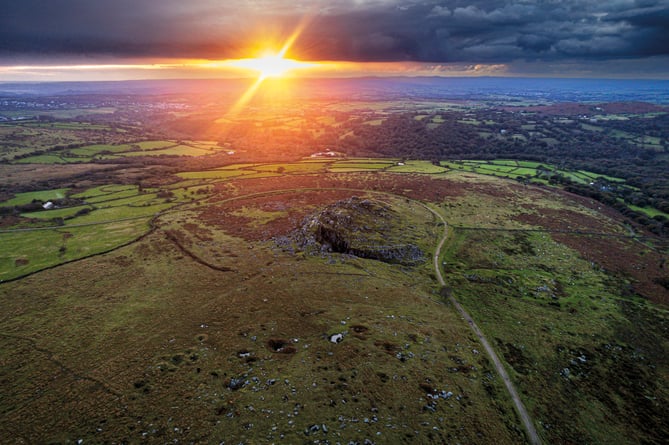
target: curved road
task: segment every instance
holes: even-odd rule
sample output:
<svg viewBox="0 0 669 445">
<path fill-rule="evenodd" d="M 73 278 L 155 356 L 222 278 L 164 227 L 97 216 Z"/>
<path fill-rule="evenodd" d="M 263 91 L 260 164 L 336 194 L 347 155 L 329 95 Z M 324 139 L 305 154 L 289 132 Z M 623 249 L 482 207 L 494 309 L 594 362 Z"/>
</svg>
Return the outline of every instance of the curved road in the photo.
<svg viewBox="0 0 669 445">
<path fill-rule="evenodd" d="M 496 369 L 503 381 L 513 401 L 517 411 L 522 421 L 528 436 L 530 443 L 534 445 L 540 445 L 541 441 L 529 415 L 521 400 L 519 395 L 498 356 L 482 332 L 471 317 L 461 305 L 457 302 L 450 292 L 448 295 L 449 300 L 470 326 L 485 349 L 488 355 L 493 362 Z M 433 260 L 437 278 L 442 287 L 446 284 L 441 272 L 439 261 L 441 250 L 447 239 L 448 235 L 448 227 L 446 222 L 442 215 L 429 207 L 425 206 L 431 212 L 441 220 L 444 225 L 444 234 L 435 251 Z"/>
</svg>

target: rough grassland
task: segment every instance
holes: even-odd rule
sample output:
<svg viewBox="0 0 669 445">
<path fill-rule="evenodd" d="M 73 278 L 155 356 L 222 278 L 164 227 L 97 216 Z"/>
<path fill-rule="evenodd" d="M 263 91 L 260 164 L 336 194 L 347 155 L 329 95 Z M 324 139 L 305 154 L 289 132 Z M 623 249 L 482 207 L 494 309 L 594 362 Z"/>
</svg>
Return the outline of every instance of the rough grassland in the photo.
<svg viewBox="0 0 669 445">
<path fill-rule="evenodd" d="M 455 314 L 434 301 L 429 263 L 411 270 L 374 261 L 339 256 L 307 257 L 282 251 L 271 241 L 259 242 L 231 236 L 218 227 L 184 220 L 178 229 L 179 215 L 173 213 L 153 235 L 141 242 L 104 256 L 65 266 L 13 284 L 14 303 L 9 303 L 3 318 L 3 350 L 10 355 L 11 368 L 34 378 L 18 383 L 3 408 L 9 411 L 8 433 L 28 441 L 104 440 L 209 441 L 263 442 L 283 439 L 288 444 L 319 439 L 388 442 L 495 440 L 499 443 L 515 443 L 521 439 L 511 407 L 468 331 Z M 417 235 L 426 240 L 435 240 L 433 217 L 425 211 L 412 217 Z M 189 247 L 205 242 L 219 246 L 218 265 L 210 265 Z M 65 293 L 48 283 L 66 275 L 72 284 Z M 40 312 L 43 322 L 26 330 L 25 322 Z M 344 333 L 344 340 L 337 345 L 327 339 L 331 333 Z M 62 400 L 58 414 L 49 409 L 54 400 Z M 45 396 L 34 398 L 30 391 L 37 386 Z M 43 425 L 31 432 L 20 425 Z M 97 410 L 85 401 L 97 398 Z M 266 216 L 247 213 L 249 220 Z M 30 290 L 40 288 L 39 297 Z"/>
<path fill-rule="evenodd" d="M 168 443 L 296 443 L 370 441 L 377 443 L 524 443 L 526 439 L 506 392 L 469 327 L 440 296 L 449 291 L 467 308 L 502 357 L 545 443 L 661 443 L 667 435 L 669 395 L 666 289 L 652 280 L 667 274 L 660 266 L 662 255 L 625 236 L 629 233 L 617 215 L 572 195 L 487 176 L 455 171 L 433 175 L 370 172 L 342 174 L 299 175 L 293 174 L 222 179 L 215 184 L 188 181 L 189 191 L 174 187 L 175 201 L 154 206 L 182 205 L 160 213 L 148 235 L 133 244 L 0 285 L 0 386 L 0 436 L 14 443 Z M 285 240 L 306 218 L 326 206 L 352 196 L 370 197 L 390 204 L 399 221 L 387 240 L 412 239 L 429 255 L 425 263 L 409 267 L 327 252 L 305 251 Z M 124 189 L 95 189 L 87 192 L 100 208 L 75 220 L 94 222 L 135 211 L 145 215 L 152 207 L 132 207 Z M 97 226 L 84 226 L 70 238 L 63 229 L 31 232 L 49 237 L 40 246 L 67 244 L 64 255 L 84 251 L 87 247 L 119 242 Z M 438 288 L 429 256 L 444 228 L 417 200 L 433 204 L 449 222 L 450 237 L 440 260 L 449 290 Z M 636 276 L 631 255 L 643 255 L 646 269 Z M 190 191 L 207 190 L 189 205 Z M 329 341 L 332 334 L 343 334 L 341 343 Z M 598 250 L 600 240 L 610 249 Z"/>
<path fill-rule="evenodd" d="M 548 443 L 580 443 L 586 433 L 592 443 L 660 443 L 657 438 L 669 434 L 666 404 L 658 401 L 669 399 L 669 391 L 662 382 L 668 378 L 666 355 L 669 345 L 666 336 L 668 322 L 665 310 L 657 310 L 645 300 L 620 294 L 626 283 L 613 279 L 597 266 L 579 257 L 578 253 L 555 242 L 546 234 L 535 234 L 456 230 L 448 254 L 444 257 L 449 286 L 500 350 L 535 417 L 541 420 Z M 639 317 L 645 319 L 642 326 L 637 325 Z M 569 414 L 578 411 L 578 417 Z"/>
</svg>

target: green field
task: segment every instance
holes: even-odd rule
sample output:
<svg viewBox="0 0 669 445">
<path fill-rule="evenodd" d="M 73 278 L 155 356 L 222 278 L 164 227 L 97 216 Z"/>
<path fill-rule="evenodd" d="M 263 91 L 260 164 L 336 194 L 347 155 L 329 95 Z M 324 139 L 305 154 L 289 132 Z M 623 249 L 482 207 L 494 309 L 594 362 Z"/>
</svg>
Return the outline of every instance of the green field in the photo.
<svg viewBox="0 0 669 445">
<path fill-rule="evenodd" d="M 65 219 L 70 218 L 76 215 L 76 214 L 84 209 L 92 210 L 94 208 L 86 204 L 81 206 L 69 207 L 64 208 L 39 211 L 27 213 L 22 214 L 22 216 L 27 218 L 46 219 L 50 219 L 61 218 Z"/>
<path fill-rule="evenodd" d="M 388 171 L 398 173 L 414 173 L 435 174 L 442 173 L 446 170 L 439 166 L 434 165 L 428 161 L 418 161 L 410 160 L 404 162 L 404 165 L 395 165 L 389 168 Z"/>
<path fill-rule="evenodd" d="M 529 176 L 533 176 L 537 174 L 537 172 L 536 168 L 524 167 L 525 168 L 521 167 L 514 169 L 512 172 L 516 175 L 524 176 L 528 175 Z"/>
<path fill-rule="evenodd" d="M 242 176 L 247 176 L 255 173 L 251 171 L 237 170 L 225 170 L 221 169 L 219 170 L 213 170 L 193 172 L 183 172 L 178 174 L 179 177 L 186 179 L 221 179 L 232 178 Z"/>
<path fill-rule="evenodd" d="M 178 175 L 185 179 L 226 179 L 243 176 L 247 178 L 268 176 L 296 174 L 295 175 L 320 173 L 325 171 L 345 173 L 355 172 L 374 171 L 389 169 L 394 172 L 434 173 L 443 171 L 443 169 L 431 165 L 425 161 L 407 161 L 404 166 L 397 165 L 399 161 L 394 159 L 388 160 L 357 158 L 352 158 L 345 160 L 321 160 L 307 159 L 297 163 L 257 164 L 239 164 L 231 165 L 212 170 L 196 172 L 183 172 Z"/>
<path fill-rule="evenodd" d="M 351 162 L 340 161 L 331 165 L 330 169 L 338 169 L 345 168 L 349 169 L 366 170 L 377 170 L 389 168 L 396 164 L 392 163 L 368 162 L 355 161 Z"/>
<path fill-rule="evenodd" d="M 69 160 L 58 155 L 52 155 L 38 155 L 25 158 L 15 161 L 15 163 L 22 164 L 58 164 L 72 162 L 87 161 L 87 159 L 81 159 L 70 158 Z"/>
<path fill-rule="evenodd" d="M 663 212 L 650 206 L 642 207 L 637 206 L 629 204 L 628 205 L 629 208 L 635 211 L 645 215 L 651 218 L 658 216 L 662 216 L 669 219 L 669 214 Z"/>
<path fill-rule="evenodd" d="M 81 199 L 92 199 L 98 197 L 111 195 L 117 193 L 125 192 L 131 190 L 137 190 L 137 186 L 129 185 L 111 184 L 92 188 L 76 194 L 71 195 L 71 197 Z"/>
<path fill-rule="evenodd" d="M 41 164 L 58 164 L 91 162 L 97 160 L 144 156 L 186 156 L 191 157 L 204 156 L 219 152 L 224 149 L 211 141 L 188 141 L 181 143 L 174 141 L 140 141 L 142 142 L 119 144 L 95 144 L 82 147 L 57 150 L 47 154 L 42 154 L 15 159 L 13 163 L 24 164 L 36 163 Z M 74 125 L 56 127 L 65 130 L 82 130 L 78 126 Z M 88 130 L 98 130 L 105 129 L 94 125 L 84 127 Z M 29 153 L 34 150 L 27 147 L 16 154 Z M 52 128 L 37 124 L 36 128 L 47 128 L 52 130 Z M 50 149 L 53 147 L 45 147 Z"/>
<path fill-rule="evenodd" d="M 87 257 L 116 248 L 120 245 L 130 242 L 145 233 L 148 228 L 148 218 L 125 221 L 121 221 L 82 227 L 70 227 L 66 226 L 48 230 L 32 230 L 17 232 L 6 232 L 0 231 L 0 243 L 4 246 L 0 255 L 0 281 L 4 281 L 70 261 Z"/>
<path fill-rule="evenodd" d="M 527 161 L 503 160 L 482 161 L 480 160 L 462 160 L 460 161 L 452 161 L 442 162 L 442 165 L 452 169 L 469 171 L 503 177 L 524 176 L 529 175 L 538 179 L 541 173 L 539 166 L 551 171 L 568 177 L 577 183 L 586 184 L 599 179 L 603 179 L 607 181 L 623 184 L 627 181 L 623 179 L 581 170 L 576 171 L 566 170 L 562 170 L 553 165 Z"/>
<path fill-rule="evenodd" d="M 208 150 L 184 145 L 174 145 L 166 148 L 154 149 L 145 149 L 142 151 L 130 151 L 116 154 L 115 156 L 120 157 L 150 156 L 202 156 L 210 154 L 212 153 Z"/>
<path fill-rule="evenodd" d="M 310 162 L 306 162 L 283 164 L 277 164 L 257 165 L 248 169 L 257 172 L 281 172 L 287 174 L 301 174 L 316 173 L 324 171 L 329 164 L 328 162 L 321 162 L 312 161 Z"/>
<path fill-rule="evenodd" d="M 79 148 L 69 149 L 68 152 L 73 154 L 73 155 L 86 157 L 88 156 L 92 157 L 101 153 L 106 152 L 116 153 L 123 152 L 130 150 L 130 145 L 125 144 L 123 145 L 92 145 L 84 147 Z"/>
<path fill-rule="evenodd" d="M 122 186 L 111 192 L 108 187 L 105 194 L 99 194 L 97 188 L 90 191 L 83 192 L 75 196 L 83 197 L 87 203 L 91 203 L 106 202 L 138 195 L 138 186 Z"/>
<path fill-rule="evenodd" d="M 553 165 L 527 161 L 501 160 L 484 161 L 480 160 L 461 160 L 457 161 L 445 161 L 441 163 L 442 166 L 455 171 L 463 171 L 511 179 L 528 180 L 536 184 L 551 185 L 550 175 L 557 174 L 562 176 L 577 184 L 598 187 L 601 181 L 612 184 L 619 189 L 630 191 L 637 191 L 636 187 L 627 184 L 624 179 L 582 170 L 565 170 Z M 667 217 L 668 215 L 652 207 L 639 207 L 631 205 L 626 206 L 634 211 L 650 217 L 661 216 Z"/>
<path fill-rule="evenodd" d="M 0 280 L 6 280 L 72 260 L 112 249 L 142 235 L 148 228 L 148 221 L 156 215 L 177 205 L 191 200 L 191 184 L 178 184 L 171 198 L 159 198 L 157 191 L 147 190 L 140 191 L 137 186 L 117 185 L 106 185 L 92 188 L 69 197 L 83 201 L 81 205 L 24 213 L 22 217 L 35 219 L 38 224 L 0 230 L 0 239 L 3 245 L 9 246 L 0 259 Z M 43 201 L 61 199 L 68 197 L 68 188 L 23 193 L 10 200 L 0 204 L 6 207 L 24 205 L 36 200 Z M 203 188 L 198 184 L 193 191 Z"/>
<path fill-rule="evenodd" d="M 178 144 L 172 141 L 143 141 L 132 145 L 137 145 L 140 149 L 145 151 L 148 150 L 155 150 L 173 146 Z"/>
<path fill-rule="evenodd" d="M 59 189 L 30 192 L 20 193 L 8 201 L 0 202 L 0 206 L 6 207 L 23 205 L 28 204 L 35 200 L 45 202 L 51 200 L 61 199 L 65 197 L 69 189 L 65 188 L 59 188 Z"/>
<path fill-rule="evenodd" d="M 106 137 L 112 140 L 121 140 L 127 137 L 127 130 L 100 124 L 94 124 L 86 122 L 45 122 L 34 120 L 20 120 L 8 122 L 0 122 L 0 160 L 18 163 L 33 163 L 48 164 L 89 161 L 85 157 L 81 158 L 82 154 L 75 154 L 71 160 L 66 152 L 82 145 L 86 145 Z"/>
</svg>

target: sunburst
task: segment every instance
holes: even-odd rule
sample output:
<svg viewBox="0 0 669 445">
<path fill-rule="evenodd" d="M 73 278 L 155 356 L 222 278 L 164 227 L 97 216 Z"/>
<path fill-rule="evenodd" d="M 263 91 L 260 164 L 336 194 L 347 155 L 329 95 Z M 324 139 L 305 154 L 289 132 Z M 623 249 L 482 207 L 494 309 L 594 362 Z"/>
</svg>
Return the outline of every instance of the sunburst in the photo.
<svg viewBox="0 0 669 445">
<path fill-rule="evenodd" d="M 295 70 L 313 67 L 314 63 L 303 62 L 291 59 L 285 58 L 279 53 L 266 52 L 261 56 L 256 58 L 242 59 L 231 61 L 227 65 L 236 68 L 253 71 L 258 73 L 258 78 L 262 80 L 269 78 L 278 78 L 283 77 Z"/>
<path fill-rule="evenodd" d="M 252 99 L 263 82 L 268 78 L 281 78 L 296 70 L 314 67 L 316 63 L 305 62 L 287 58 L 286 55 L 309 22 L 309 18 L 307 16 L 296 28 L 294 31 L 284 43 L 280 50 L 275 52 L 269 51 L 265 51 L 258 57 L 245 59 L 231 60 L 226 63 L 228 66 L 238 68 L 255 71 L 258 76 L 256 80 L 230 110 L 228 114 L 236 114 Z"/>
</svg>

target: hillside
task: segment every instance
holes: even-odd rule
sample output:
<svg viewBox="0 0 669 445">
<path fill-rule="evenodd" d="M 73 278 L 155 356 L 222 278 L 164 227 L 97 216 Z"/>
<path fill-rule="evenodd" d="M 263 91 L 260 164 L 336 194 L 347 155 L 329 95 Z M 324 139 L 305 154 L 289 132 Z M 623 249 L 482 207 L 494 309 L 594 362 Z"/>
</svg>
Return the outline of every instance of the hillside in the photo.
<svg viewBox="0 0 669 445">
<path fill-rule="evenodd" d="M 668 433 L 669 369 L 664 254 L 631 235 L 620 215 L 589 200 L 558 190 L 457 170 L 417 173 L 430 164 L 413 165 L 414 172 L 370 171 L 306 172 L 306 163 L 283 166 L 283 174 L 262 175 L 241 169 L 214 180 L 185 178 L 160 199 L 154 190 L 95 188 L 77 195 L 81 201 L 98 203 L 89 215 L 78 216 L 55 228 L 73 261 L 0 284 L 0 338 L 3 354 L 0 435 L 14 443 L 164 443 L 169 442 L 282 443 L 521 443 L 528 440 L 509 396 L 480 342 L 446 297 L 451 294 L 471 314 L 502 360 L 544 443 L 661 443 Z M 146 207 L 127 207 L 142 217 L 160 211 L 145 227 L 118 226 L 129 235 L 99 255 L 76 257 L 79 237 L 93 238 L 75 223 L 95 220 L 119 203 L 145 202 Z M 354 245 L 412 245 L 413 261 L 383 261 Z M 437 284 L 432 257 L 445 229 L 433 210 L 446 219 L 448 237 L 438 262 L 447 286 Z M 345 250 L 324 235 L 339 219 L 349 221 Z M 313 226 L 330 245 L 322 249 L 300 241 Z"/>
<path fill-rule="evenodd" d="M 667 434 L 667 339 L 669 199 L 667 192 L 667 115 L 661 82 L 641 96 L 634 81 L 627 92 L 599 84 L 591 97 L 572 97 L 570 81 L 547 95 L 527 96 L 528 82 L 512 82 L 514 94 L 499 95 L 506 81 L 486 93 L 480 87 L 497 83 L 420 80 L 408 101 L 405 82 L 372 80 L 307 82 L 299 103 L 259 95 L 238 117 L 227 114 L 236 97 L 226 82 L 203 97 L 180 82 L 143 85 L 135 96 L 105 90 L 4 97 L 0 126 L 0 326 L 2 391 L 0 437 L 26 443 L 195 443 L 199 442 L 254 443 L 660 443 Z"/>
</svg>

